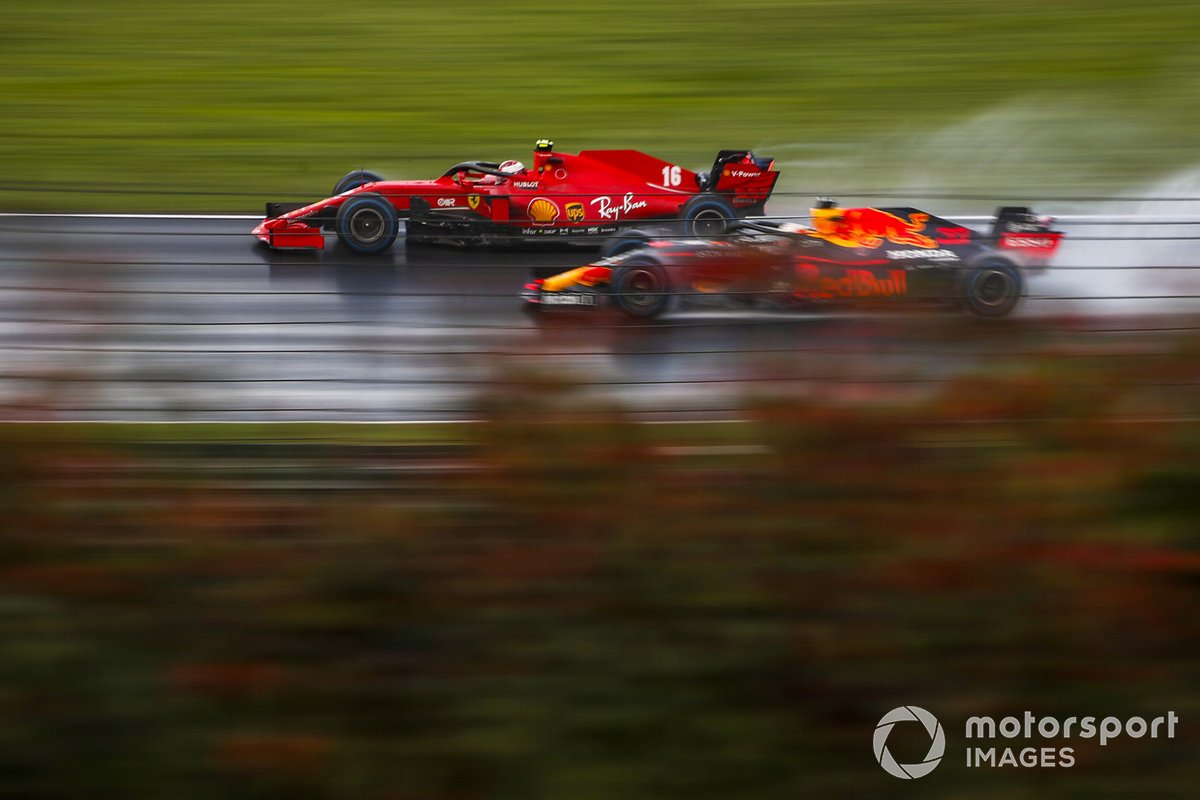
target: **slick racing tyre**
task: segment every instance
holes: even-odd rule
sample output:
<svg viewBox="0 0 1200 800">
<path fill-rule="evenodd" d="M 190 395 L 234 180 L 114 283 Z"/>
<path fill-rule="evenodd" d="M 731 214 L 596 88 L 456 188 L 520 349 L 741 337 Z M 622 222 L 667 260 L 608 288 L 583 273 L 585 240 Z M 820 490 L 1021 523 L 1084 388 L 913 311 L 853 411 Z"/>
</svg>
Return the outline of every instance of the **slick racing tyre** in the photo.
<svg viewBox="0 0 1200 800">
<path fill-rule="evenodd" d="M 347 174 L 336 183 L 330 196 L 335 196 L 347 191 L 357 188 L 366 184 L 383 180 L 383 178 L 377 174 L 369 171 L 361 170 L 356 170 Z"/>
<path fill-rule="evenodd" d="M 982 260 L 967 271 L 961 283 L 961 300 L 966 309 L 977 316 L 988 318 L 998 318 L 1006 316 L 1016 307 L 1024 291 L 1024 282 L 1020 271 L 1015 264 L 1002 258 L 993 257 Z"/>
<path fill-rule="evenodd" d="M 634 257 L 627 263 L 617 268 L 611 276 L 612 293 L 615 305 L 628 316 L 641 319 L 646 319 L 658 316 L 666 311 L 672 299 L 671 290 L 666 270 L 648 257 Z"/>
<path fill-rule="evenodd" d="M 339 208 L 336 219 L 336 231 L 340 242 L 350 250 L 363 254 L 374 254 L 382 252 L 391 247 L 398 235 L 398 218 L 394 207 L 383 197 L 369 192 L 350 198 Z"/>
<path fill-rule="evenodd" d="M 707 237 L 716 237 L 725 234 L 737 220 L 737 215 L 731 204 L 724 197 L 714 194 L 701 194 L 689 200 L 683 207 L 681 212 L 683 232 L 685 236 Z"/>
<path fill-rule="evenodd" d="M 606 258 L 637 249 L 643 246 L 650 240 L 651 236 L 644 231 L 633 229 L 625 229 L 614 234 L 605 241 L 600 250 L 600 256 Z"/>
</svg>

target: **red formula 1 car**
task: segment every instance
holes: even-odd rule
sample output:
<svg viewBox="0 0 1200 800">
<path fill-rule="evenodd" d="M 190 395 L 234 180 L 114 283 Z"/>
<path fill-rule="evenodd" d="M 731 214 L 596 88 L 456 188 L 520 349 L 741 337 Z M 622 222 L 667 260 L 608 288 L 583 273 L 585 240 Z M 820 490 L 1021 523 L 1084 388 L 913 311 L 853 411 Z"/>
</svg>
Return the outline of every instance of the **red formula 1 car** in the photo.
<svg viewBox="0 0 1200 800">
<path fill-rule="evenodd" d="M 399 220 L 406 219 L 406 240 L 469 244 L 591 238 L 597 244 L 622 227 L 654 220 L 679 220 L 686 235 L 722 234 L 732 221 L 750 214 L 761 214 L 778 178 L 773 161 L 742 150 L 720 150 L 710 171 L 697 173 L 634 150 L 594 150 L 571 154 L 554 152 L 552 142 L 543 139 L 536 144 L 531 168 L 515 160 L 498 163 L 475 161 L 459 163 L 434 180 L 388 181 L 367 171 L 351 172 L 336 184 L 331 197 L 311 204 L 267 203 L 267 217 L 252 234 L 272 248 L 325 248 L 323 230 L 334 231 L 342 244 L 353 252 L 369 254 L 387 251 L 400 233 Z"/>
<path fill-rule="evenodd" d="M 655 238 L 627 230 L 605 247 L 609 255 L 596 262 L 527 283 L 522 294 L 528 309 L 595 309 L 608 302 L 632 317 L 652 318 L 666 311 L 674 299 L 753 305 L 810 307 L 825 304 L 889 304 L 919 300 L 951 304 L 982 317 L 1004 317 L 1015 308 L 1023 294 L 1027 273 L 1046 267 L 1060 245 L 1063 233 L 1052 229 L 1052 218 L 1035 216 L 1026 207 L 1001 207 L 989 230 L 980 232 L 912 208 L 838 208 L 829 200 L 812 210 L 812 227 L 759 221 L 741 221 L 730 234 L 714 239 Z"/>
</svg>

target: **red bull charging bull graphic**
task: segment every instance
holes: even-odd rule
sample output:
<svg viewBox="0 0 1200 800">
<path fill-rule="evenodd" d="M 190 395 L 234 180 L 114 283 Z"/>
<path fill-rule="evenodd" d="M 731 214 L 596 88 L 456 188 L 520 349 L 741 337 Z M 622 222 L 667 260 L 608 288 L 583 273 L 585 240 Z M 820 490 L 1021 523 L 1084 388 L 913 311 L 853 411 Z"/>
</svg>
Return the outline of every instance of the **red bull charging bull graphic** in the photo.
<svg viewBox="0 0 1200 800">
<path fill-rule="evenodd" d="M 934 239 L 921 233 L 929 219 L 928 214 L 918 212 L 910 214 L 908 219 L 874 208 L 860 208 L 842 209 L 824 206 L 812 209 L 813 228 L 808 234 L 839 246 L 875 249 L 887 241 L 897 244 L 925 248 L 933 248 L 938 245 Z"/>
</svg>

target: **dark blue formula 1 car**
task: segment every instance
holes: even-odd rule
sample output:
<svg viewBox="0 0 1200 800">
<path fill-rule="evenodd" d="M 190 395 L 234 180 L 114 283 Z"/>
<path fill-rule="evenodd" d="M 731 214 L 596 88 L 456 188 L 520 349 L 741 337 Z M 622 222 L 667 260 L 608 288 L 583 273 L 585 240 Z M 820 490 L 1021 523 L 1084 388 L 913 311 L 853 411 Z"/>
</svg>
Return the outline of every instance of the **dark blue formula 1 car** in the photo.
<svg viewBox="0 0 1200 800">
<path fill-rule="evenodd" d="M 628 230 L 608 244 L 604 258 L 584 266 L 528 282 L 522 296 L 532 309 L 592 309 L 611 304 L 632 317 L 647 318 L 663 314 L 676 298 L 717 298 L 744 305 L 811 306 L 818 303 L 889 304 L 915 300 L 948 302 L 981 317 L 1006 317 L 1023 297 L 1027 272 L 1048 266 L 1064 235 L 1052 228 L 1053 219 L 1035 216 L 1025 207 L 1001 207 L 988 231 L 981 232 L 913 208 L 841 208 L 826 200 L 812 210 L 812 227 L 772 222 L 740 221 L 728 235 L 715 239 L 658 238 Z"/>
</svg>

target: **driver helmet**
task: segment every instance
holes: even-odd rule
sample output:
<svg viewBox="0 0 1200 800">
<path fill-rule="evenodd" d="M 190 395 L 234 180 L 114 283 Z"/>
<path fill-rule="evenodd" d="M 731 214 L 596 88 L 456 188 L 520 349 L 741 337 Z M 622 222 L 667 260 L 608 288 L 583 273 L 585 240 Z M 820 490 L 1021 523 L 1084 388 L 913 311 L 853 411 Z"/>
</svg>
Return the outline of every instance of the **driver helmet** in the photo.
<svg viewBox="0 0 1200 800">
<path fill-rule="evenodd" d="M 514 175 L 525 171 L 526 167 L 522 162 L 515 160 L 506 160 L 500 164 L 499 171 L 507 175 Z"/>
<path fill-rule="evenodd" d="M 843 215 L 843 211 L 832 198 L 820 198 L 816 207 L 811 208 L 810 211 L 813 228 L 821 232 L 829 232 L 835 227 L 837 222 Z"/>
</svg>

